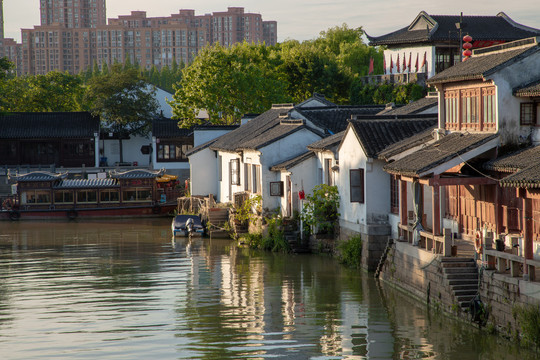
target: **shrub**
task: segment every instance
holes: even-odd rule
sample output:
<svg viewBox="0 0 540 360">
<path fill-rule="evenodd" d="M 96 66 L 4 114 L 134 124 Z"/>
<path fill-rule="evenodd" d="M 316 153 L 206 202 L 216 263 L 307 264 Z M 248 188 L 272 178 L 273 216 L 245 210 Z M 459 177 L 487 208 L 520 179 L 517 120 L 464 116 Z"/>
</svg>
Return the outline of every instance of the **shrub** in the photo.
<svg viewBox="0 0 540 360">
<path fill-rule="evenodd" d="M 513 316 L 517 319 L 518 323 L 521 328 L 522 338 L 526 344 L 530 345 L 534 345 L 537 350 L 540 346 L 540 307 L 537 305 L 530 304 L 528 305 L 520 306 L 518 305 L 513 308 Z"/>
<path fill-rule="evenodd" d="M 311 233 L 313 229 L 316 225 L 319 233 L 323 234 L 328 233 L 332 234 L 334 231 L 335 224 L 340 214 L 338 211 L 340 198 L 337 187 L 324 184 L 319 184 L 313 189 L 313 193 L 306 196 L 307 201 L 302 212 L 301 217 L 305 225 Z"/>
<path fill-rule="evenodd" d="M 341 242 L 338 246 L 340 253 L 340 261 L 346 266 L 354 268 L 361 268 L 362 241 L 360 235 L 356 235 L 351 237 L 345 241 Z"/>
</svg>

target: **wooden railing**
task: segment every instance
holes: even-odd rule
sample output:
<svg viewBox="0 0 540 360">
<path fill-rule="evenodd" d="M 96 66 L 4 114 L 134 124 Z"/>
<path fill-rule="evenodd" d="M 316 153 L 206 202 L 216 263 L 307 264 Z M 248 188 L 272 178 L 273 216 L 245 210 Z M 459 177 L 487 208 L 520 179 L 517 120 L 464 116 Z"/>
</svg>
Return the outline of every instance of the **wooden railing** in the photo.
<svg viewBox="0 0 540 360">
<path fill-rule="evenodd" d="M 535 271 L 537 267 L 540 267 L 540 261 L 529 259 L 525 259 L 524 257 L 503 251 L 491 250 L 486 250 L 485 253 L 487 265 L 488 269 L 496 270 L 497 273 L 506 273 L 508 270 L 511 277 L 519 277 L 523 275 L 525 267 L 528 271 L 528 276 L 530 281 L 536 281 Z"/>
<path fill-rule="evenodd" d="M 436 254 L 441 254 L 444 256 L 451 256 L 451 233 L 450 229 L 444 229 L 443 232 L 444 235 L 433 235 L 432 233 L 425 231 L 419 231 L 418 247 L 432 252 Z M 412 226 L 405 225 L 399 224 L 400 236 L 406 241 L 412 244 L 414 240 L 414 231 Z"/>
</svg>

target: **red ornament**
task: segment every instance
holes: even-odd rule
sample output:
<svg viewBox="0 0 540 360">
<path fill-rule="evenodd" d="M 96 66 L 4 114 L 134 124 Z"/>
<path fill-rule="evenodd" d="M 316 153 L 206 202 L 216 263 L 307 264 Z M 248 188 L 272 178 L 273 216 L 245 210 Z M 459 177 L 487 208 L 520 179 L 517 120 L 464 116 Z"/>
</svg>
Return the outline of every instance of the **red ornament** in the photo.
<svg viewBox="0 0 540 360">
<path fill-rule="evenodd" d="M 305 199 L 305 194 L 303 190 L 302 190 L 300 191 L 299 192 L 299 199 L 301 200 Z"/>
<path fill-rule="evenodd" d="M 469 44 L 472 40 L 472 37 L 470 35 L 466 35 L 463 37 L 463 41 L 465 42 L 469 42 Z"/>
<path fill-rule="evenodd" d="M 463 56 L 467 57 L 467 58 L 471 56 L 472 55 L 472 51 L 470 50 L 466 50 L 464 51 L 463 52 Z"/>
<path fill-rule="evenodd" d="M 467 42 L 463 44 L 463 48 L 467 50 L 468 50 L 472 49 L 473 45 L 471 43 Z"/>
</svg>

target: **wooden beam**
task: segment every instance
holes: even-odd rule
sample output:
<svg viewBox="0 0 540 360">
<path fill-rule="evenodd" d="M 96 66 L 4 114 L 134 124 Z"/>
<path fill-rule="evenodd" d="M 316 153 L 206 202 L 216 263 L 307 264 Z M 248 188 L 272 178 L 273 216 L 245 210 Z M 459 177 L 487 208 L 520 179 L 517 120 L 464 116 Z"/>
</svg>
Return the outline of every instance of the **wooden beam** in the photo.
<svg viewBox="0 0 540 360">
<path fill-rule="evenodd" d="M 523 231 L 524 241 L 523 240 L 524 249 L 523 254 L 526 259 L 533 259 L 533 253 L 534 255 L 533 246 L 533 232 L 532 203 L 532 199 L 524 198 L 523 201 L 523 212 L 522 210 L 524 227 Z"/>
<path fill-rule="evenodd" d="M 407 182 L 401 179 L 400 184 L 400 214 L 401 224 L 403 225 L 407 225 L 408 223 L 407 192 Z"/>
<path fill-rule="evenodd" d="M 412 177 L 403 176 L 402 174 L 401 179 L 403 181 L 410 182 L 414 182 L 416 179 Z"/>
<path fill-rule="evenodd" d="M 440 227 L 441 221 L 440 214 L 441 216 L 440 205 L 440 189 L 439 185 L 434 185 L 432 188 L 432 219 L 433 235 L 436 236 L 440 235 Z"/>
<path fill-rule="evenodd" d="M 437 185 L 441 186 L 460 185 L 493 185 L 497 184 L 497 181 L 489 178 L 483 177 L 459 177 L 461 178 L 454 177 L 450 177 L 438 178 L 433 177 L 428 179 L 427 185 L 432 186 Z"/>
</svg>

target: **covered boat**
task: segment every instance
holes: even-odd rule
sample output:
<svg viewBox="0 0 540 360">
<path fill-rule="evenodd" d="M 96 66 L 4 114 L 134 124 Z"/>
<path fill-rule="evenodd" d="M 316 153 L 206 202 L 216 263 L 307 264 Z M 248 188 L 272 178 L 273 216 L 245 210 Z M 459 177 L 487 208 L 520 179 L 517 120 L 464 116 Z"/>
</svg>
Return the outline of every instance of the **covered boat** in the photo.
<svg viewBox="0 0 540 360">
<path fill-rule="evenodd" d="M 192 229 L 191 234 L 193 236 L 203 236 L 205 232 L 205 228 L 199 216 L 195 215 L 177 215 L 173 220 L 172 224 L 172 228 L 173 236 L 189 236 L 189 227 L 191 226 Z"/>
</svg>

